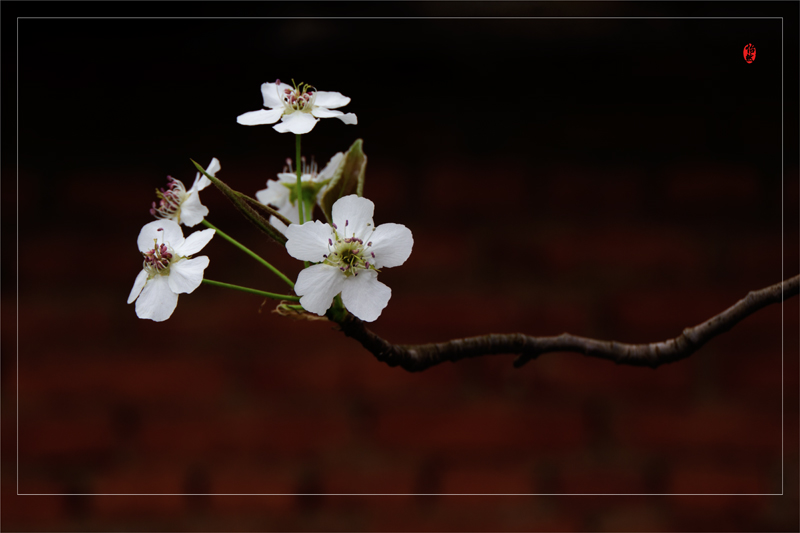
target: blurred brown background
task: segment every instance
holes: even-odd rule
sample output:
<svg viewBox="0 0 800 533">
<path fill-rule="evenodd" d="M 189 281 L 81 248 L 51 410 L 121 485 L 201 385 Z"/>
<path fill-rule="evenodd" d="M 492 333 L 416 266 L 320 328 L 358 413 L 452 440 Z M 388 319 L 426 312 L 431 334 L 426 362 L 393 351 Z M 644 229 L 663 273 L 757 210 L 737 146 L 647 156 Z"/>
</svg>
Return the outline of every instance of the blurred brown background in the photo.
<svg viewBox="0 0 800 533">
<path fill-rule="evenodd" d="M 297 322 L 275 315 L 260 298 L 206 286 L 181 297 L 175 314 L 164 324 L 139 320 L 125 301 L 142 261 L 134 240 L 168 174 L 189 184 L 196 174 L 189 160 L 221 159 L 220 179 L 252 195 L 294 154 L 294 139 L 266 127 L 239 127 L 235 116 L 261 107 L 260 83 L 293 78 L 350 96 L 357 127 L 323 119 L 304 140 L 304 153 L 323 163 L 361 137 L 368 157 L 366 195 L 376 203 L 375 223 L 400 222 L 414 231 L 415 248 L 407 264 L 380 274 L 394 295 L 373 330 L 397 343 L 429 342 L 492 332 L 570 333 L 631 343 L 665 340 L 727 308 L 747 293 L 798 273 L 797 4 L 593 3 L 468 3 L 351 4 L 350 15 L 504 16 L 508 19 L 23 19 L 18 21 L 18 132 L 4 128 L 3 201 L 3 469 L 2 528 L 9 531 L 258 531 L 464 530 L 477 531 L 796 531 L 798 527 L 798 299 L 762 310 L 684 361 L 654 370 L 623 367 L 573 354 L 551 354 L 515 371 L 512 356 L 484 357 L 413 374 L 386 366 L 326 324 Z M 300 265 L 240 218 L 217 190 L 202 193 L 212 221 L 294 277 Z M 217 237 L 203 252 L 212 259 L 206 277 L 278 292 L 284 287 L 262 267 Z M 235 9 L 184 3 L 180 16 L 343 16 L 335 4 L 237 4 Z M 108 4 L 27 7 L 27 16 L 105 16 Z M 527 19 L 522 16 L 655 17 L 647 19 Z M 781 19 L 674 18 L 675 16 L 786 16 Z M 145 2 L 126 15 L 168 15 Z M 741 49 L 750 42 L 758 48 L 755 63 L 745 64 Z M 11 87 L 4 84 L 4 127 L 9 128 Z M 5 48 L 4 75 L 15 62 Z"/>
</svg>

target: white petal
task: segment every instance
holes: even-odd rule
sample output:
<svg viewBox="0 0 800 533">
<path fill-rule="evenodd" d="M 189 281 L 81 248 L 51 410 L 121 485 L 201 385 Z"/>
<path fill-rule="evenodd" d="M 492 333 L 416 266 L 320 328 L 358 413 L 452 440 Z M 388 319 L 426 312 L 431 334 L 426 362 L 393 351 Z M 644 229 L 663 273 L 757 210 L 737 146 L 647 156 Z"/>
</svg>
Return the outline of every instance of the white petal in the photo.
<svg viewBox="0 0 800 533">
<path fill-rule="evenodd" d="M 309 113 L 307 113 L 300 111 L 296 111 L 288 115 L 284 115 L 281 121 L 272 128 L 281 133 L 290 132 L 297 134 L 304 134 L 310 132 L 313 128 L 318 120 Z"/>
<path fill-rule="evenodd" d="M 343 112 L 336 110 L 332 110 L 324 107 L 314 106 L 311 112 L 315 117 L 322 118 L 326 118 L 335 117 L 340 119 L 346 124 L 357 124 L 357 118 L 355 114 L 351 113 L 344 114 Z"/>
<path fill-rule="evenodd" d="M 143 288 L 147 282 L 148 278 L 148 273 L 144 270 L 140 271 L 135 280 L 134 284 L 130 293 L 127 300 L 128 304 L 132 303 L 139 295 Z"/>
<path fill-rule="evenodd" d="M 391 295 L 391 289 L 377 280 L 377 272 L 370 270 L 361 270 L 358 275 L 347 278 L 342 289 L 342 301 L 349 312 L 364 321 L 369 322 L 376 320 L 387 305 Z"/>
<path fill-rule="evenodd" d="M 150 319 L 158 322 L 163 321 L 169 318 L 177 305 L 178 297 L 169 287 L 167 276 L 157 275 L 147 282 L 136 301 L 136 313 L 139 318 Z"/>
<path fill-rule="evenodd" d="M 297 205 L 288 204 L 283 208 L 278 210 L 279 213 L 288 219 L 294 224 L 299 224 L 299 210 Z"/>
<path fill-rule="evenodd" d="M 336 117 L 346 124 L 350 125 L 354 125 L 357 124 L 357 116 L 353 113 L 349 113 L 339 116 Z"/>
<path fill-rule="evenodd" d="M 284 185 L 282 181 L 271 180 L 267 182 L 267 188 L 256 192 L 255 196 L 258 201 L 265 205 L 272 205 L 279 209 L 283 208 L 290 203 L 290 189 Z"/>
<path fill-rule="evenodd" d="M 137 244 L 140 251 L 144 253 L 152 250 L 156 242 L 159 244 L 166 243 L 175 248 L 181 245 L 184 240 L 182 231 L 179 225 L 175 221 L 166 219 L 149 222 L 141 230 L 137 240 Z"/>
<path fill-rule="evenodd" d="M 323 181 L 329 179 L 333 177 L 336 170 L 342 161 L 344 157 L 344 152 L 339 152 L 333 156 L 323 170 L 319 173 L 318 177 L 318 181 Z"/>
<path fill-rule="evenodd" d="M 274 125 L 272 128 L 281 133 L 289 132 L 297 134 L 304 134 L 310 132 L 314 127 L 318 121 L 312 114 L 300 111 L 295 111 L 289 114 L 285 114 L 280 122 Z"/>
<path fill-rule="evenodd" d="M 265 109 L 245 113 L 237 117 L 237 123 L 244 125 L 251 125 L 274 124 L 283 114 L 284 110 L 283 106 L 275 109 L 263 110 Z"/>
<path fill-rule="evenodd" d="M 411 231 L 402 224 L 388 223 L 379 225 L 369 238 L 368 242 L 372 242 L 369 251 L 375 254 L 375 267 L 379 269 L 385 267 L 394 267 L 402 265 L 409 258 L 413 245 L 413 239 Z"/>
<path fill-rule="evenodd" d="M 277 174 L 279 181 L 285 184 L 296 184 L 296 173 L 282 172 Z M 313 178 L 311 174 L 301 174 L 301 181 L 304 182 L 309 181 Z"/>
<path fill-rule="evenodd" d="M 371 233 L 374 226 L 373 221 L 374 203 L 367 199 L 353 194 L 341 198 L 334 203 L 332 207 L 332 218 L 337 227 L 337 231 L 340 237 L 350 237 L 355 236 L 362 239 L 366 243 Z"/>
<path fill-rule="evenodd" d="M 329 239 L 333 239 L 333 231 L 329 225 L 318 220 L 304 223 L 303 225 L 293 224 L 288 227 L 284 233 L 287 238 L 286 247 L 288 254 L 295 258 L 306 261 L 319 262 L 324 261 L 324 255 L 328 254 L 329 250 Z"/>
<path fill-rule="evenodd" d="M 300 303 L 306 310 L 321 316 L 330 308 L 333 298 L 341 291 L 345 276 L 339 269 L 333 266 L 324 264 L 310 266 L 299 273 L 295 286 L 295 292 L 301 296 Z"/>
<path fill-rule="evenodd" d="M 209 258 L 206 256 L 201 256 L 196 258 L 179 260 L 171 265 L 168 280 L 169 287 L 175 294 L 189 293 L 193 292 L 202 282 L 204 270 L 209 264 Z"/>
<path fill-rule="evenodd" d="M 283 107 L 283 96 L 286 89 L 292 90 L 292 87 L 284 83 L 277 84 L 268 82 L 261 85 L 261 90 L 264 103 L 264 106 L 270 108 Z"/>
<path fill-rule="evenodd" d="M 204 229 L 206 230 L 196 231 L 189 235 L 181 245 L 173 248 L 177 255 L 184 257 L 187 257 L 196 253 L 202 249 L 211 240 L 215 233 L 215 229 Z"/>
<path fill-rule="evenodd" d="M 318 106 L 314 106 L 311 112 L 315 117 L 320 118 L 328 118 L 332 117 L 341 116 L 345 114 L 341 111 L 337 110 L 333 110 L 323 107 Z"/>
<path fill-rule="evenodd" d="M 299 212 L 298 207 L 287 203 L 287 207 L 278 210 L 279 213 L 288 219 L 294 224 L 299 224 Z M 270 217 L 269 223 L 284 235 L 288 226 L 272 214 Z"/>
<path fill-rule="evenodd" d="M 338 92 L 324 91 L 316 91 L 313 105 L 333 109 L 346 105 L 350 102 L 350 98 L 345 96 Z"/>
<path fill-rule="evenodd" d="M 208 208 L 201 203 L 199 197 L 199 191 L 193 191 L 184 201 L 181 206 L 180 213 L 180 222 L 189 227 L 192 227 L 198 224 L 207 216 L 209 212 Z"/>
<path fill-rule="evenodd" d="M 286 230 L 288 226 L 276 217 L 273 215 L 271 215 L 269 221 L 270 224 L 281 233 L 285 235 Z M 298 214 L 298 220 L 299 218 L 299 212 Z"/>
<path fill-rule="evenodd" d="M 212 182 L 204 175 L 198 172 L 196 176 L 195 181 L 192 187 L 192 190 L 202 190 L 209 186 Z M 210 175 L 215 176 L 217 172 L 222 168 L 217 158 L 213 158 L 211 162 L 205 172 Z"/>
<path fill-rule="evenodd" d="M 212 160 L 206 170 L 206 173 L 215 176 L 218 171 L 221 170 L 221 165 L 218 159 L 216 158 L 212 158 Z"/>
</svg>

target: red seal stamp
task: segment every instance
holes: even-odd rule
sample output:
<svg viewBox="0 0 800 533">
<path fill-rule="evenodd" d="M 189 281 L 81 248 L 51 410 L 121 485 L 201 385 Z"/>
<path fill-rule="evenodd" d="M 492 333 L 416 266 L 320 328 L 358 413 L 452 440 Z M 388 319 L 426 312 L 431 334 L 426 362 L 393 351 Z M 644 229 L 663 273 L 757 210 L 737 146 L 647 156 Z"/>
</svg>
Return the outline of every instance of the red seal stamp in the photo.
<svg viewBox="0 0 800 533">
<path fill-rule="evenodd" d="M 748 64 L 751 63 L 755 60 L 756 54 L 756 47 L 752 44 L 748 44 L 744 47 L 743 54 L 744 59 Z"/>
</svg>

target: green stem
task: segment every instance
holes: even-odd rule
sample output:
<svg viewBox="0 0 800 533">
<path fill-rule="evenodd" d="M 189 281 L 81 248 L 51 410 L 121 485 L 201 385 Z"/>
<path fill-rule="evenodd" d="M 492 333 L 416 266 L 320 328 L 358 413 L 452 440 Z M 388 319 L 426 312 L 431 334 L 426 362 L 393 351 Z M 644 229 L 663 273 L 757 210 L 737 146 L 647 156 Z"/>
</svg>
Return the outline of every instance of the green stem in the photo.
<svg viewBox="0 0 800 533">
<path fill-rule="evenodd" d="M 255 259 L 270 270 L 279 277 L 293 289 L 295 284 L 281 272 L 265 260 L 228 235 L 217 228 L 205 219 L 201 222 L 206 226 L 216 231 L 216 234 L 227 240 L 232 244 Z"/>
<path fill-rule="evenodd" d="M 296 199 L 298 207 L 299 220 L 299 224 L 303 225 L 305 221 L 304 218 L 304 211 L 305 201 L 302 188 L 302 182 L 301 177 L 302 173 L 301 156 L 301 135 L 296 133 L 296 174 L 297 178 L 296 193 Z M 310 208 L 308 211 L 308 220 L 310 220 L 312 216 Z M 304 267 L 308 269 L 309 261 L 304 261 Z"/>
<path fill-rule="evenodd" d="M 299 301 L 301 299 L 297 296 L 278 294 L 240 286 L 206 279 L 202 279 L 203 283 L 214 286 L 232 289 L 240 291 L 254 294 L 277 300 Z"/>
<path fill-rule="evenodd" d="M 296 133 L 296 158 L 295 162 L 296 166 L 297 186 L 296 199 L 298 207 L 300 225 L 304 224 L 304 204 L 302 190 L 302 184 L 301 177 L 302 173 L 301 156 L 301 135 Z"/>
</svg>

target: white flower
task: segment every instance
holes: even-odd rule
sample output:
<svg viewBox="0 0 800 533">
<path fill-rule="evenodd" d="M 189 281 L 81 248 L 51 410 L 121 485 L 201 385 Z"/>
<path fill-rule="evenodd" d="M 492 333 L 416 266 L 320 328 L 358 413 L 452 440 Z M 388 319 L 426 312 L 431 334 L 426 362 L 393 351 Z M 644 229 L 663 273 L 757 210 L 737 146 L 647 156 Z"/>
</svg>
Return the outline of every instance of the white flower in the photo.
<svg viewBox="0 0 800 533">
<path fill-rule="evenodd" d="M 182 223 L 189 227 L 193 227 L 202 221 L 209 212 L 208 208 L 200 203 L 199 191 L 211 185 L 211 181 L 205 176 L 198 172 L 191 188 L 187 191 L 184 185 L 181 181 L 168 176 L 168 184 L 166 189 L 156 190 L 156 194 L 159 199 L 159 203 L 153 202 L 150 213 L 157 218 L 173 220 L 178 223 Z M 213 158 L 206 172 L 214 177 L 221 167 L 217 159 Z"/>
<path fill-rule="evenodd" d="M 318 315 L 324 315 L 331 305 L 334 297 L 341 292 L 342 301 L 350 313 L 365 321 L 373 321 L 377 319 L 391 297 L 391 289 L 377 280 L 379 268 L 401 266 L 410 255 L 413 244 L 412 232 L 403 225 L 390 223 L 374 227 L 373 218 L 374 205 L 372 201 L 352 194 L 338 199 L 332 207 L 333 226 L 319 221 L 309 222 L 302 225 L 292 224 L 286 230 L 288 253 L 297 259 L 319 263 L 302 270 L 298 276 L 294 291 L 300 296 L 300 303 L 305 309 Z"/>
<path fill-rule="evenodd" d="M 276 79 L 276 83 L 263 83 L 261 89 L 265 109 L 245 113 L 237 117 L 237 123 L 244 125 L 251 125 L 274 124 L 281 118 L 281 122 L 272 127 L 279 132 L 291 132 L 297 134 L 304 134 L 310 132 L 314 127 L 319 118 L 337 117 L 346 124 L 357 124 L 357 116 L 351 112 L 346 114 L 334 109 L 347 105 L 351 99 L 338 92 L 318 91 L 307 84 L 303 84 L 293 87 Z"/>
<path fill-rule="evenodd" d="M 267 188 L 256 192 L 256 199 L 264 205 L 272 205 L 281 214 L 295 224 L 299 224 L 299 212 L 296 200 L 296 173 L 292 171 L 290 158 L 283 172 L 277 174 L 279 180 L 271 180 L 267 182 Z M 301 180 L 304 189 L 310 187 L 316 190 L 317 202 L 326 190 L 326 186 L 344 157 L 344 153 L 340 152 L 333 156 L 322 172 L 317 173 L 317 165 L 313 160 L 309 166 L 303 158 Z M 269 223 L 284 234 L 287 226 L 276 217 L 271 215 Z M 310 214 L 306 212 L 306 218 L 310 218 Z"/>
<path fill-rule="evenodd" d="M 136 299 L 136 313 L 139 318 L 147 318 L 159 322 L 168 319 L 176 307 L 179 294 L 193 292 L 202 282 L 204 269 L 209 265 L 209 259 L 205 256 L 189 259 L 189 256 L 201 250 L 211 239 L 216 232 L 212 228 L 192 233 L 185 240 L 180 226 L 172 220 L 156 220 L 145 225 L 140 232 L 137 242 L 139 249 L 144 256 L 143 269 L 137 276 L 127 301 L 130 305 Z"/>
</svg>

